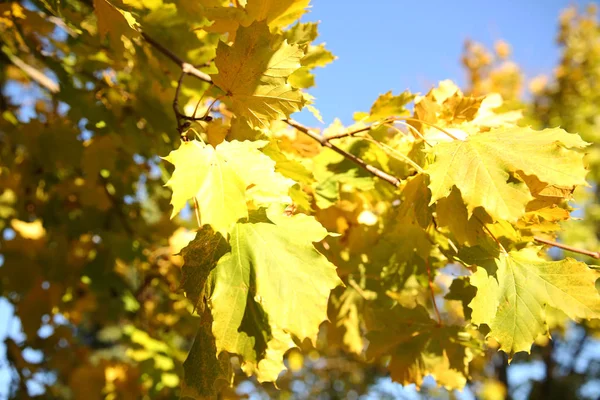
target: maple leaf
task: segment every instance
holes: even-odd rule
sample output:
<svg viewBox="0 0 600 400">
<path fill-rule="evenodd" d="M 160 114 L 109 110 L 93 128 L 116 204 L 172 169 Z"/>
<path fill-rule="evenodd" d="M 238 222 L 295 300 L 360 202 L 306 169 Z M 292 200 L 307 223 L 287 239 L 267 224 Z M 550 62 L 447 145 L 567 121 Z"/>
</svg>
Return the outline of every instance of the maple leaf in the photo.
<svg viewBox="0 0 600 400">
<path fill-rule="evenodd" d="M 300 44 L 305 44 L 313 41 L 317 38 L 318 34 L 318 23 L 310 22 L 305 22 L 303 23 L 299 22 L 293 26 L 289 29 L 283 32 L 284 37 L 291 43 Z"/>
<path fill-rule="evenodd" d="M 205 285 L 210 273 L 215 267 L 219 259 L 230 250 L 224 238 L 220 235 L 214 234 L 208 226 L 204 226 L 198 232 L 195 237 L 181 252 L 184 262 L 182 269 L 183 276 L 181 286 L 184 290 L 188 298 L 197 309 L 203 310 L 205 289 Z"/>
<path fill-rule="evenodd" d="M 367 353 L 368 358 L 383 356 L 390 354 L 391 358 L 388 367 L 392 379 L 404 385 L 413 383 L 419 388 L 427 374 L 433 376 L 438 384 L 450 390 L 464 388 L 468 374 L 468 363 L 471 357 L 470 352 L 467 348 L 468 342 L 463 342 L 460 338 L 461 328 L 453 326 L 439 326 L 436 321 L 432 320 L 424 307 L 419 305 L 412 309 L 396 306 L 389 310 L 374 310 L 373 317 L 367 338 L 369 342 Z"/>
<path fill-rule="evenodd" d="M 215 322 L 215 334 L 218 343 L 224 335 L 217 329 L 224 320 L 228 325 L 224 330 L 238 329 L 243 313 L 245 298 L 252 286 L 254 297 L 268 316 L 269 323 L 290 333 L 301 339 L 308 338 L 315 341 L 319 325 L 326 317 L 327 300 L 331 289 L 341 284 L 334 267 L 326 258 L 314 249 L 313 242 L 319 242 L 329 234 L 313 217 L 300 214 L 289 217 L 284 215 L 278 207 L 272 207 L 266 212 L 270 221 L 251 223 L 237 223 L 232 233 L 231 253 L 220 261 L 215 270 L 215 276 L 227 276 L 227 279 L 216 279 L 211 300 Z M 232 308 L 232 303 L 242 307 L 234 311 L 223 309 L 224 317 L 215 311 L 215 307 L 223 307 Z"/>
<path fill-rule="evenodd" d="M 215 339 L 211 332 L 211 328 L 212 318 L 209 310 L 205 309 L 201 318 L 201 323 L 187 358 L 183 364 L 184 372 L 184 376 L 182 380 L 180 397 L 184 398 L 205 399 L 216 397 L 222 388 L 226 386 L 229 379 L 230 370 L 229 363 L 229 359 L 225 353 L 218 359 L 215 343 Z"/>
<path fill-rule="evenodd" d="M 314 218 L 301 214 L 290 217 L 284 215 L 279 207 L 273 207 L 266 211 L 269 219 L 256 215 L 253 222 L 236 224 L 231 237 L 231 252 L 222 257 L 211 275 L 211 292 L 209 302 L 214 320 L 212 331 L 216 339 L 217 354 L 224 351 L 241 355 L 244 361 L 243 368 L 248 372 L 256 372 L 259 380 L 274 380 L 284 367 L 282 355 L 294 345 L 290 333 L 301 339 L 308 338 L 315 341 L 320 323 L 326 319 L 327 301 L 331 290 L 341 283 L 332 264 L 314 248 L 313 243 L 322 240 L 328 233 Z"/>
<path fill-rule="evenodd" d="M 278 36 L 270 34 L 268 27 L 264 22 L 256 22 L 248 27 L 240 27 L 235 42 L 231 47 L 222 42 L 218 46 L 215 64 L 219 70 L 218 74 L 212 76 L 215 85 L 225 92 L 225 96 L 231 102 L 231 110 L 239 116 L 247 118 L 249 124 L 253 127 L 267 126 L 269 120 L 286 119 L 290 114 L 301 109 L 305 101 L 301 92 L 294 88 L 287 82 L 287 78 L 296 70 L 301 67 L 300 61 L 304 54 L 301 48 L 294 44 L 289 44 L 286 40 L 280 41 Z"/>
<path fill-rule="evenodd" d="M 584 148 L 587 144 L 578 135 L 570 134 L 559 128 L 537 131 L 527 128 L 503 128 L 471 136 L 464 140 L 437 144 L 432 150 L 436 160 L 425 170 L 430 176 L 431 204 L 449 195 L 453 186 L 459 188 L 468 210 L 470 216 L 475 208 L 481 206 L 496 220 L 507 220 L 513 222 L 524 214 L 527 203 L 533 198 L 526 184 L 518 181 L 511 181 L 511 176 L 521 172 L 527 175 L 535 175 L 541 181 L 551 185 L 565 186 L 584 185 L 586 172 L 582 162 L 583 154 L 572 149 Z"/>
<path fill-rule="evenodd" d="M 409 115 L 409 111 L 404 107 L 416 97 L 407 91 L 394 96 L 390 90 L 389 92 L 379 96 L 372 106 L 369 114 L 364 115 L 366 122 L 373 122 L 396 116 L 404 116 Z M 357 115 L 361 115 L 358 112 Z"/>
<path fill-rule="evenodd" d="M 365 302 L 364 293 L 360 293 L 349 286 L 339 297 L 332 298 L 330 302 L 330 317 L 332 324 L 327 330 L 328 343 L 330 344 L 340 341 L 347 350 L 358 355 L 362 354 L 365 344 L 365 340 L 362 331 L 362 314 Z"/>
<path fill-rule="evenodd" d="M 317 45 L 309 45 L 306 51 L 306 55 L 301 59 L 301 65 L 307 68 L 323 67 L 332 62 L 337 58 L 329 51 L 325 47 L 324 43 Z"/>
<path fill-rule="evenodd" d="M 248 365 L 244 368 L 244 372 L 248 373 L 251 372 L 255 374 L 259 382 L 273 382 L 277 388 L 276 381 L 279 375 L 286 367 L 283 361 L 285 353 L 296 346 L 290 334 L 283 331 L 283 330 L 275 328 L 271 331 L 272 337 L 267 343 L 264 358 L 259 361 L 256 365 Z"/>
<path fill-rule="evenodd" d="M 124 35 L 131 35 L 137 33 L 136 28 L 137 23 L 134 17 L 128 12 L 119 9 L 114 6 L 107 0 L 94 0 L 94 8 L 98 21 L 98 30 L 101 38 L 104 38 L 108 35 L 112 47 L 123 52 L 124 46 L 120 38 Z"/>
<path fill-rule="evenodd" d="M 431 220 L 431 215 L 428 204 L 430 199 L 430 192 L 427 185 L 428 181 L 428 176 L 423 174 L 419 174 L 412 177 L 410 177 L 406 180 L 403 188 L 401 194 L 402 201 L 399 207 L 397 214 L 398 219 L 406 218 L 410 221 L 415 221 L 423 228 L 427 228 Z"/>
<path fill-rule="evenodd" d="M 202 29 L 208 32 L 227 33 L 229 41 L 235 41 L 238 33 L 238 29 L 241 25 L 246 27 L 257 21 L 263 22 L 269 27 L 271 31 L 276 32 L 300 18 L 305 12 L 310 0 L 249 0 L 245 6 L 245 8 L 231 7 L 227 5 L 207 4 L 201 8 L 201 13 L 204 17 L 214 22 L 209 26 L 202 26 Z M 316 39 L 316 23 L 314 36 L 310 41 Z"/>
<path fill-rule="evenodd" d="M 292 201 L 286 193 L 295 182 L 274 171 L 275 162 L 258 150 L 267 145 L 267 141 L 222 142 L 215 148 L 196 141 L 183 142 L 179 149 L 173 151 L 163 159 L 175 165 L 175 171 L 166 185 L 173 190 L 171 202 L 173 209 L 171 217 L 175 216 L 185 205 L 189 199 L 196 198 L 198 202 L 202 225 L 207 224 L 225 237 L 234 224 L 240 219 L 248 217 L 247 201 L 252 201 L 257 205 L 276 202 L 288 203 Z"/>
<path fill-rule="evenodd" d="M 450 233 L 459 245 L 464 245 L 475 246 L 481 238 L 486 236 L 482 223 L 489 218 L 481 208 L 477 209 L 470 215 L 458 189 L 453 188 L 450 194 L 446 197 L 437 200 L 436 209 L 437 222 L 440 227 L 447 227 Z"/>
<path fill-rule="evenodd" d="M 248 15 L 248 19 L 252 21 L 266 21 L 269 27 L 273 28 L 277 27 L 282 28 L 298 20 L 305 12 L 311 0 L 249 0 L 245 8 Z"/>
<path fill-rule="evenodd" d="M 511 355 L 521 351 L 529 352 L 532 344 L 540 335 L 548 336 L 545 313 L 546 306 L 550 306 L 561 310 L 571 318 L 600 318 L 600 296 L 594 284 L 600 276 L 599 272 L 591 269 L 585 264 L 569 258 L 559 261 L 547 261 L 536 255 L 540 248 L 526 248 L 506 254 L 500 254 L 498 258 L 480 264 L 470 279 L 470 284 L 477 288 L 477 294 L 468 306 L 472 309 L 472 322 L 477 325 L 486 324 L 492 329 L 488 335 L 500 342 L 500 349 Z"/>
</svg>

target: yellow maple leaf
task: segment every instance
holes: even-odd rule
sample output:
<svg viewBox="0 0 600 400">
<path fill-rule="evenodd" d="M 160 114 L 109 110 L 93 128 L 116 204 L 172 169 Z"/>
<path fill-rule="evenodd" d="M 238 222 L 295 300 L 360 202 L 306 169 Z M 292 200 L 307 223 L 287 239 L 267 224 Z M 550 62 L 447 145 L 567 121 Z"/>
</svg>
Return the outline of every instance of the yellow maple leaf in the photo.
<svg viewBox="0 0 600 400">
<path fill-rule="evenodd" d="M 231 47 L 221 42 L 217 50 L 216 65 L 220 73 L 212 76 L 215 85 L 225 92 L 225 97 L 229 101 L 231 110 L 239 116 L 246 118 L 252 127 L 265 126 L 270 120 L 285 119 L 292 113 L 301 109 L 305 102 L 302 93 L 287 82 L 287 78 L 301 66 L 300 61 L 304 54 L 303 50 L 299 46 L 282 41 L 277 35 L 271 34 L 265 22 L 255 22 L 250 27 L 239 27 L 236 41 Z"/>
</svg>

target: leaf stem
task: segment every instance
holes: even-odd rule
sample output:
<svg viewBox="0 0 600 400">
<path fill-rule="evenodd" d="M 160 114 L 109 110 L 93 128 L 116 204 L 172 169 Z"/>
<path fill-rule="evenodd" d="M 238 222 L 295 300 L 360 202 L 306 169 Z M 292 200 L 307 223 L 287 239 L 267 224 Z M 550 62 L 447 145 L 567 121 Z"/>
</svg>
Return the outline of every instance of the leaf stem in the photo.
<svg viewBox="0 0 600 400">
<path fill-rule="evenodd" d="M 194 207 L 197 224 L 199 229 L 202 227 L 199 213 L 199 204 L 197 199 L 194 195 Z"/>
<path fill-rule="evenodd" d="M 391 155 L 396 158 L 400 159 L 404 162 L 412 166 L 417 172 L 422 173 L 426 172 L 417 164 L 408 157 L 401 153 L 396 150 L 390 146 L 382 142 L 380 142 L 372 138 L 366 137 L 364 139 L 368 141 L 372 142 L 379 146 L 387 153 Z"/>
<path fill-rule="evenodd" d="M 400 123 L 405 126 L 417 136 L 421 139 L 422 139 L 425 144 L 431 147 L 433 147 L 425 138 L 422 133 L 418 131 L 415 127 L 409 124 L 404 121 L 395 121 Z M 388 125 L 394 129 L 398 130 L 400 130 L 396 127 L 391 123 Z"/>
<path fill-rule="evenodd" d="M 404 117 L 394 117 L 393 120 L 401 120 L 411 122 L 415 122 L 430 126 L 436 129 L 437 129 L 448 136 L 454 140 L 460 140 L 448 131 L 436 125 L 416 118 Z"/>
<path fill-rule="evenodd" d="M 402 121 L 415 122 L 430 126 L 440 131 L 448 136 L 454 140 L 460 140 L 448 131 L 436 125 L 416 118 L 406 117 L 392 117 L 384 120 L 379 124 L 387 124 L 396 121 Z M 370 130 L 373 127 L 378 125 L 378 124 L 374 124 L 367 127 L 361 128 L 353 131 L 343 132 L 338 134 L 332 135 L 327 137 L 327 140 L 330 140 L 353 136 L 359 133 Z M 426 139 L 420 134 L 418 135 L 424 140 Z M 413 127 L 413 129 L 417 129 Z"/>
<path fill-rule="evenodd" d="M 538 242 L 565 250 L 576 253 L 588 256 L 596 259 L 600 259 L 600 252 L 596 252 L 588 250 L 578 248 L 553 241 L 549 240 L 536 236 L 534 236 L 534 240 Z"/>
<path fill-rule="evenodd" d="M 430 266 L 428 258 L 427 260 L 425 260 L 428 277 L 428 283 L 430 291 L 432 304 L 436 314 L 438 322 L 438 326 L 442 326 L 442 321 L 441 316 L 436 303 L 435 298 L 434 290 Z"/>
</svg>

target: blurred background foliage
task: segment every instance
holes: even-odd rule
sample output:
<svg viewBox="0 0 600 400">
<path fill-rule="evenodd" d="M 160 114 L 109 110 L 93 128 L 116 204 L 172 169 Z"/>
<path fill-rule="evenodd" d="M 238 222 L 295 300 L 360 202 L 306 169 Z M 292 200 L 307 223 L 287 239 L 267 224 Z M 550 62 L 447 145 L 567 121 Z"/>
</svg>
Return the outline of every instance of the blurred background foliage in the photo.
<svg viewBox="0 0 600 400">
<path fill-rule="evenodd" d="M 168 175 L 157 156 L 167 154 L 178 140 L 170 107 L 179 70 L 134 41 L 110 41 L 111 53 L 99 36 L 92 1 L 60 2 L 36 0 L 0 3 L 0 288 L 2 299 L 4 350 L 1 380 L 9 382 L 6 396 L 16 399 L 177 399 L 183 364 L 199 323 L 192 306 L 180 291 L 182 258 L 176 254 L 193 237 L 194 221 L 189 215 L 170 221 L 169 190 L 163 187 Z M 509 367 L 505 356 L 492 348 L 476 356 L 471 363 L 471 379 L 463 393 L 448 392 L 426 378 L 420 392 L 391 383 L 384 361 L 373 363 L 365 359 L 362 308 L 369 294 L 362 282 L 334 290 L 330 303 L 330 323 L 323 323 L 316 347 L 305 345 L 286 354 L 287 371 L 276 381 L 280 389 L 248 379 L 237 367 L 232 388 L 221 395 L 225 398 L 313 398 L 332 399 L 433 397 L 438 398 L 598 398 L 600 392 L 599 321 L 574 324 L 562 315 L 551 316 L 553 341 L 540 341 L 529 356 L 518 355 Z M 590 187 L 576 193 L 576 215 L 582 220 L 566 223 L 561 242 L 592 250 L 600 249 L 600 31 L 595 6 L 581 12 L 569 8 L 560 15 L 557 40 L 562 56 L 552 74 L 526 81 L 517 64 L 511 61 L 510 43 L 498 42 L 493 50 L 467 41 L 462 60 L 468 79 L 465 95 L 502 94 L 506 111 L 524 110 L 523 124 L 539 128 L 560 126 L 592 143 L 587 157 Z M 173 2 L 128 0 L 114 3 L 135 11 L 147 31 L 169 48 L 209 72 L 219 34 L 192 29 L 206 24 L 196 3 L 182 0 Z M 369 230 L 360 194 L 351 193 L 318 217 L 325 226 L 344 233 L 338 244 L 358 253 Z M 394 292 L 400 302 L 428 305 L 427 287 L 413 277 Z M 444 298 L 450 280 L 438 274 L 436 301 L 446 318 L 463 315 L 461 303 Z M 188 100 L 206 84 L 190 79 L 182 93 Z M 587 263 L 598 265 L 598 260 L 578 257 Z M 143 64 L 143 74 L 134 69 Z"/>
</svg>

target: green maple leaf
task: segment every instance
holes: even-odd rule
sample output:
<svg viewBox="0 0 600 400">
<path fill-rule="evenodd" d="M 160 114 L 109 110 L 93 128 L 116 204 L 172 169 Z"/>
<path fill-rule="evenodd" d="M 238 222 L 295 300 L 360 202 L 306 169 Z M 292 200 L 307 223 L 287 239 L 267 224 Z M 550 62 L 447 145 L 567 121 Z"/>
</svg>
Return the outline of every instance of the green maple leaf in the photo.
<svg viewBox="0 0 600 400">
<path fill-rule="evenodd" d="M 450 390 L 455 389 L 462 389 L 467 381 L 469 356 L 467 346 L 471 346 L 470 342 L 461 338 L 467 336 L 456 326 L 441 326 L 435 321 L 430 318 L 426 309 L 419 305 L 413 309 L 406 308 L 399 306 L 386 310 L 374 310 L 371 331 L 366 335 L 369 342 L 367 353 L 368 358 L 392 355 L 388 367 L 392 379 L 404 385 L 414 383 L 419 387 L 426 375 L 432 375 L 438 384 Z"/>
<path fill-rule="evenodd" d="M 267 212 L 267 218 L 255 215 L 253 222 L 236 224 L 231 237 L 231 252 L 222 257 L 210 278 L 212 289 L 209 302 L 214 320 L 212 330 L 216 340 L 217 355 L 224 351 L 242 356 L 244 370 L 249 373 L 255 373 L 260 381 L 274 381 L 284 368 L 283 354 L 294 345 L 290 333 L 301 339 L 308 338 L 314 341 L 320 325 L 326 318 L 327 301 L 331 290 L 341 283 L 332 264 L 314 248 L 313 242 L 322 240 L 328 233 L 314 218 L 301 214 L 290 217 L 284 215 L 279 207 L 272 207 Z"/>
<path fill-rule="evenodd" d="M 225 96 L 230 102 L 231 109 L 236 115 L 246 118 L 252 127 L 265 126 L 272 120 L 285 119 L 292 113 L 301 109 L 305 102 L 302 93 L 293 87 L 287 82 L 287 78 L 295 71 L 301 67 L 300 61 L 304 55 L 303 51 L 298 45 L 290 44 L 285 40 L 281 41 L 279 37 L 270 33 L 268 27 L 265 22 L 256 22 L 248 27 L 240 27 L 237 33 L 236 40 L 231 47 L 222 42 L 218 45 L 215 63 L 220 73 L 212 76 L 215 85 L 225 92 Z"/>
<path fill-rule="evenodd" d="M 215 322 L 213 327 L 219 351 L 225 350 L 234 353 L 244 350 L 248 344 L 248 339 L 239 335 L 238 329 L 242 323 L 248 295 L 255 300 L 267 315 L 269 324 L 296 336 L 302 340 L 307 337 L 315 341 L 320 323 L 326 319 L 327 300 L 331 289 L 341 284 L 333 265 L 322 255 L 315 250 L 313 243 L 320 241 L 329 234 L 314 218 L 301 214 L 287 217 L 276 206 L 268 210 L 267 215 L 270 221 L 236 224 L 230 242 L 233 250 L 221 259 L 213 273 L 214 288 L 210 298 L 210 302 Z"/>
<path fill-rule="evenodd" d="M 225 237 L 229 231 L 238 220 L 248 217 L 247 201 L 251 201 L 258 206 L 277 202 L 290 203 L 291 201 L 287 193 L 289 189 L 295 182 L 275 172 L 275 162 L 258 149 L 267 145 L 267 141 L 222 142 L 215 148 L 203 144 L 197 141 L 183 142 L 179 149 L 173 151 L 163 159 L 175 165 L 175 171 L 166 185 L 173 190 L 171 203 L 173 207 L 172 218 L 181 210 L 189 199 L 196 198 L 198 202 L 202 225 L 207 224 Z"/>
<path fill-rule="evenodd" d="M 570 258 L 559 261 L 548 261 L 538 257 L 536 248 L 526 248 L 501 255 L 491 263 L 486 263 L 486 268 L 479 266 L 476 271 L 470 278 L 470 283 L 477 288 L 477 294 L 468 306 L 472 309 L 472 322 L 477 325 L 486 324 L 491 328 L 489 335 L 500 343 L 500 349 L 512 356 L 515 352 L 524 351 L 529 352 L 532 343 L 539 335 L 548 335 L 545 314 L 546 305 L 562 311 L 571 318 L 600 318 L 600 296 L 595 286 L 595 281 L 600 277 L 600 273 L 591 269 L 585 264 Z"/>
<path fill-rule="evenodd" d="M 541 181 L 551 185 L 564 186 L 585 185 L 586 171 L 582 163 L 583 154 L 572 149 L 584 148 L 587 144 L 578 135 L 570 134 L 559 128 L 537 131 L 527 128 L 503 128 L 471 136 L 463 141 L 456 140 L 448 143 L 441 143 L 435 146 L 432 151 L 436 160 L 426 169 L 430 177 L 430 187 L 432 194 L 431 204 L 449 195 L 453 186 L 458 187 L 467 206 L 470 216 L 476 207 L 481 206 L 496 220 L 515 221 L 524 214 L 527 203 L 533 198 L 526 184 L 513 178 L 519 172 L 528 175 L 535 175 Z"/>
</svg>

